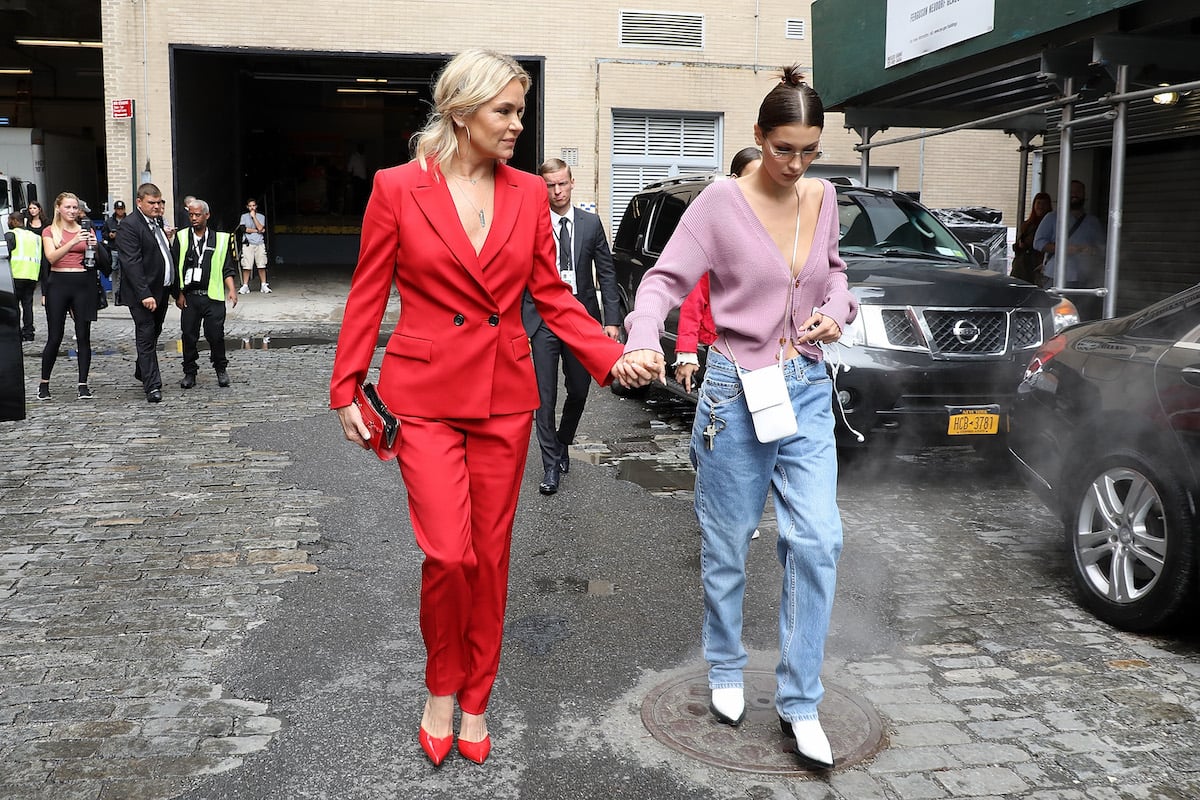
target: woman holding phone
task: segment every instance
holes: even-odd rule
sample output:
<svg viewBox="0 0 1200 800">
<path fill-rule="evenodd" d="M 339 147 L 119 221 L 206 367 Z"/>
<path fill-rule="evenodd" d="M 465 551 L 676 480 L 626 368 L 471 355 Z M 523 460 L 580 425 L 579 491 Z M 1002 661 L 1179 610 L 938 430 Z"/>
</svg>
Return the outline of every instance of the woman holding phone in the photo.
<svg viewBox="0 0 1200 800">
<path fill-rule="evenodd" d="M 56 197 L 53 221 L 43 229 L 43 253 L 45 257 L 41 279 L 43 300 L 46 309 L 48 334 L 41 361 L 41 377 L 36 396 L 39 401 L 51 400 L 50 379 L 63 339 L 67 314 L 73 316 L 77 346 L 78 376 L 77 395 L 80 400 L 92 399 L 93 395 L 88 385 L 91 355 L 90 326 L 97 317 L 98 303 L 97 283 L 94 271 L 85 266 L 84 257 L 90 247 L 98 255 L 97 241 L 94 231 L 80 226 L 81 212 L 79 199 L 73 193 L 63 192 Z"/>
</svg>

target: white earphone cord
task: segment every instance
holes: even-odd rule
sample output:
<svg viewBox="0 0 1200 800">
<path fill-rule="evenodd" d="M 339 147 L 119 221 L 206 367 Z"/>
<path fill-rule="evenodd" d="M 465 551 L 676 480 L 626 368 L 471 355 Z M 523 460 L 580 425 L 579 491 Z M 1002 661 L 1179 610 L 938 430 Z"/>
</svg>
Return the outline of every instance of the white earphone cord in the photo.
<svg viewBox="0 0 1200 800">
<path fill-rule="evenodd" d="M 849 371 L 851 367 L 843 362 L 840 351 L 841 344 L 835 341 L 830 343 L 816 342 L 817 346 L 821 349 L 830 368 L 835 404 L 844 425 L 855 437 L 859 443 L 865 442 L 865 437 L 849 423 L 841 403 L 838 398 L 837 375 L 839 371 Z"/>
</svg>

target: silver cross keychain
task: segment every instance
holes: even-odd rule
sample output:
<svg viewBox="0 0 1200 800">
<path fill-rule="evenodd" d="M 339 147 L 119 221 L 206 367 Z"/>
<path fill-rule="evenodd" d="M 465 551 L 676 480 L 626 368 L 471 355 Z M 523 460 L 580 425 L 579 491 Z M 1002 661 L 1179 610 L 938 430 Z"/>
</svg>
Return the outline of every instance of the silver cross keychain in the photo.
<svg viewBox="0 0 1200 800">
<path fill-rule="evenodd" d="M 706 448 L 710 451 L 714 450 L 715 441 L 715 437 L 717 434 L 717 429 L 710 417 L 710 421 L 704 429 L 702 433 L 705 443 Z"/>
</svg>

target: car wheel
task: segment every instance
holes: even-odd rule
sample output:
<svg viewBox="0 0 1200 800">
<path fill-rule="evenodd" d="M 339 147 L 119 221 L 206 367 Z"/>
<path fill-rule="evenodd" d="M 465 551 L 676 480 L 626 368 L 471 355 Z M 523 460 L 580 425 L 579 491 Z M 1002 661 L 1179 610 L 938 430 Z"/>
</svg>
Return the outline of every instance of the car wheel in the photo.
<svg viewBox="0 0 1200 800">
<path fill-rule="evenodd" d="M 1072 575 L 1083 604 L 1101 619 L 1117 627 L 1132 631 L 1145 631 L 1165 627 L 1190 601 L 1195 588 L 1196 533 L 1183 485 L 1171 474 L 1157 470 L 1140 452 L 1119 452 L 1096 463 L 1096 469 L 1085 470 L 1071 492 L 1066 531 Z"/>
</svg>

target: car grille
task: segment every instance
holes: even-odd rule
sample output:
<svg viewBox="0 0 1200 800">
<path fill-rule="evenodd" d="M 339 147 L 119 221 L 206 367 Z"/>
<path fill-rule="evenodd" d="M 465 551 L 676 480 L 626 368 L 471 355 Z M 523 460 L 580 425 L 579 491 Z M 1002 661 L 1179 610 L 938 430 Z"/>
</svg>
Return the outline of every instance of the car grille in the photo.
<svg viewBox="0 0 1200 800">
<path fill-rule="evenodd" d="M 949 358 L 967 357 L 1001 356 L 1011 351 L 1034 348 L 1042 343 L 1042 323 L 1039 311 L 1026 309 L 949 309 L 911 307 L 881 309 L 881 321 L 888 344 L 896 348 L 928 350 L 935 355 Z"/>
<path fill-rule="evenodd" d="M 1040 346 L 1042 342 L 1041 315 L 1034 311 L 1017 311 L 1012 314 L 1010 328 L 1011 345 L 1014 350 L 1028 349 Z"/>
<path fill-rule="evenodd" d="M 1003 354 L 1007 330 L 1007 314 L 1001 311 L 993 312 L 970 312 L 926 310 L 924 317 L 930 331 L 932 346 L 942 353 L 949 354 L 972 353 Z"/>
<path fill-rule="evenodd" d="M 885 332 L 889 343 L 901 347 L 920 347 L 922 343 L 915 328 L 910 320 L 906 311 L 894 309 L 885 309 L 882 314 Z"/>
</svg>

